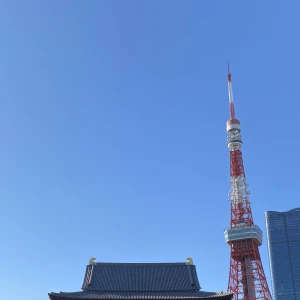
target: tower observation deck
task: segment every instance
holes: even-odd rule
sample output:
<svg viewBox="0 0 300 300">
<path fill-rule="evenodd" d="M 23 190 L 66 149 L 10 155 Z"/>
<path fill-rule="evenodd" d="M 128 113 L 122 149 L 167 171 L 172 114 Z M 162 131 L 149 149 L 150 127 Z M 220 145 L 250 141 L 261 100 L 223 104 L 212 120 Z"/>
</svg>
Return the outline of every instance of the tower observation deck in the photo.
<svg viewBox="0 0 300 300">
<path fill-rule="evenodd" d="M 258 247 L 262 244 L 262 233 L 258 226 L 254 225 L 249 198 L 248 186 L 246 180 L 241 149 L 243 145 L 241 135 L 240 122 L 235 116 L 235 110 L 233 98 L 232 83 L 230 71 L 228 65 L 228 91 L 229 99 L 230 119 L 227 121 L 226 126 L 228 137 L 228 146 L 230 154 L 230 190 L 229 197 L 231 212 L 230 228 L 224 231 L 225 239 L 230 247 L 230 268 L 228 286 L 228 291 L 234 293 L 234 300 L 270 300 L 272 299 L 265 276 Z"/>
</svg>

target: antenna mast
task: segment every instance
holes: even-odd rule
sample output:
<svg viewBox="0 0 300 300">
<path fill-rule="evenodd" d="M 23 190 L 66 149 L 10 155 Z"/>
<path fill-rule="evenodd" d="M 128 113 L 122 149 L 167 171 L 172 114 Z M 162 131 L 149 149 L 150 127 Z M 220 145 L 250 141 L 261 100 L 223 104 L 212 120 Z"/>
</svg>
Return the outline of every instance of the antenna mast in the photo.
<svg viewBox="0 0 300 300">
<path fill-rule="evenodd" d="M 228 92 L 229 100 L 230 116 L 230 120 L 235 119 L 234 103 L 233 96 L 232 83 L 230 69 L 230 65 L 228 60 Z"/>
</svg>

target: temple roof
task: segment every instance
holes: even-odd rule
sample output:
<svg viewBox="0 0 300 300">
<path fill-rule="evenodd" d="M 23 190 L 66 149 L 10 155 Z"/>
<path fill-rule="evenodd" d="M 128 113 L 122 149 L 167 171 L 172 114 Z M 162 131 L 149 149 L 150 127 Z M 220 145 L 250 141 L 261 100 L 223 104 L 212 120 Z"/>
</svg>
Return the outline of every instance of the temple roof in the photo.
<svg viewBox="0 0 300 300">
<path fill-rule="evenodd" d="M 232 299 L 233 294 L 229 293 L 218 292 L 220 293 L 212 292 L 208 292 L 196 290 L 197 291 L 181 291 L 153 292 L 113 292 L 91 291 L 83 291 L 67 293 L 62 292 L 58 293 L 49 293 L 50 299 L 57 299 L 62 300 L 73 299 L 102 300 L 106 299 L 111 300 L 115 299 L 126 300 L 136 300 L 140 299 L 151 300 L 162 300 L 181 299 L 185 300 L 194 299 L 211 299 L 218 300 L 216 299 L 228 300 Z"/>
<path fill-rule="evenodd" d="M 149 299 L 153 300 L 172 299 L 232 299 L 232 294 L 228 293 L 220 293 L 200 291 L 200 287 L 196 271 L 196 266 L 188 263 L 94 263 L 87 266 L 85 275 L 82 287 L 82 291 L 76 292 L 72 292 L 48 293 L 51 300 L 78 299 L 87 299 L 92 300 L 103 299 L 118 299 L 122 300 Z"/>
<path fill-rule="evenodd" d="M 83 284 L 82 289 L 87 290 L 116 291 L 187 291 L 200 289 L 195 266 L 184 263 L 95 263 L 95 264 L 87 266 L 86 273 Z"/>
</svg>

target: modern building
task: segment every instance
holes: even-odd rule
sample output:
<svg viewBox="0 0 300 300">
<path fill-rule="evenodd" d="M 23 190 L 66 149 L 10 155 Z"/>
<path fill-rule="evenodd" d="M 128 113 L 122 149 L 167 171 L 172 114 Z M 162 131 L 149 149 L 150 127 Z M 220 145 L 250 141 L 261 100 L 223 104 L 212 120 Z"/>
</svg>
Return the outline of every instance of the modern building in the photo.
<svg viewBox="0 0 300 300">
<path fill-rule="evenodd" d="M 201 291 L 197 275 L 195 266 L 189 258 L 187 263 L 98 263 L 91 259 L 90 264 L 86 267 L 86 271 L 82 287 L 82 291 L 72 292 L 49 293 L 50 300 L 78 300 L 82 299 L 89 300 L 163 300 L 195 300 L 199 299 L 229 300 L 233 298 L 233 293 L 213 292 L 209 292 Z"/>
<path fill-rule="evenodd" d="M 270 269 L 274 300 L 300 300 L 300 208 L 296 208 L 286 212 L 267 211 L 265 214 L 267 234 Z"/>
</svg>

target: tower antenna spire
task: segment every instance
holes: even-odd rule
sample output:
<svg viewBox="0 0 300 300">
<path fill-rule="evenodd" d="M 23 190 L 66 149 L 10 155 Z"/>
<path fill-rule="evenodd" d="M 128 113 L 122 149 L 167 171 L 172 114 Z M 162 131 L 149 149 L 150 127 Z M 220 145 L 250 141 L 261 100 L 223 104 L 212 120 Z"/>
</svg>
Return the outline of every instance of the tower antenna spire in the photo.
<svg viewBox="0 0 300 300">
<path fill-rule="evenodd" d="M 229 104 L 230 116 L 230 120 L 235 119 L 235 117 L 234 102 L 233 97 L 232 82 L 230 70 L 230 64 L 228 60 L 228 88 Z"/>
</svg>

